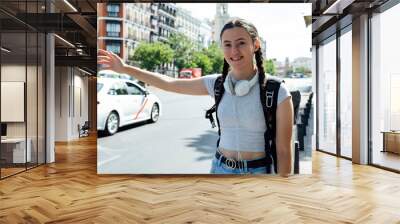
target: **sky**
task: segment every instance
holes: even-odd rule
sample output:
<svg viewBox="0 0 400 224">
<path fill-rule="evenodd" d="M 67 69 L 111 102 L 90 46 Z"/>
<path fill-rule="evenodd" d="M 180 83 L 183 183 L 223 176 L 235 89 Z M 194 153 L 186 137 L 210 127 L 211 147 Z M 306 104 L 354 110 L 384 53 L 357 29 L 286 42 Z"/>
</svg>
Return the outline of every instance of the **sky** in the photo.
<svg viewBox="0 0 400 224">
<path fill-rule="evenodd" d="M 287 56 L 291 61 L 297 57 L 312 57 L 310 52 L 311 46 L 311 25 L 306 27 L 303 16 L 311 15 L 311 3 L 252 3 L 228 3 L 228 14 L 232 17 L 239 17 L 250 21 L 255 25 L 261 37 L 266 41 L 267 47 L 267 52 L 266 59 L 275 58 L 279 61 L 284 61 Z M 206 18 L 213 20 L 215 15 L 216 7 L 216 3 L 176 3 L 177 6 L 191 11 L 193 16 L 200 19 Z"/>
</svg>

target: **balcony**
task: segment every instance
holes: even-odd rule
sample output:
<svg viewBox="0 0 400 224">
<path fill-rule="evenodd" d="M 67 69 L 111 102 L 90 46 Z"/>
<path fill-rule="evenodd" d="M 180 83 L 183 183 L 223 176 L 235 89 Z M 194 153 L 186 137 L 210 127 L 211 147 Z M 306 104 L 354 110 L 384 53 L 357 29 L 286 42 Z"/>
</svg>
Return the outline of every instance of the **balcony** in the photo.
<svg viewBox="0 0 400 224">
<path fill-rule="evenodd" d="M 117 12 L 108 12 L 107 15 L 109 17 L 119 17 L 119 13 Z"/>
<path fill-rule="evenodd" d="M 120 32 L 107 32 L 107 36 L 110 37 L 120 37 Z"/>
<path fill-rule="evenodd" d="M 158 10 L 159 13 L 166 16 L 171 18 L 174 19 L 175 19 L 175 14 L 171 14 L 170 12 L 165 11 L 161 9 L 162 10 Z"/>
</svg>

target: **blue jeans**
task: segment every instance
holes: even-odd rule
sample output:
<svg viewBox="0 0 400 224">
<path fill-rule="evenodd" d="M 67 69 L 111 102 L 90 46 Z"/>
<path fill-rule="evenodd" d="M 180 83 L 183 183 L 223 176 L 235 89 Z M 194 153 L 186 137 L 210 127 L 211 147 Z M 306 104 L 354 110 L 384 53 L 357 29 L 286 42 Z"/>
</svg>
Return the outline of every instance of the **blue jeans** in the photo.
<svg viewBox="0 0 400 224">
<path fill-rule="evenodd" d="M 213 161 L 212 159 L 212 164 L 210 172 L 212 174 L 266 174 L 266 167 L 250 168 L 246 167 L 235 168 L 233 169 L 229 167 L 225 164 L 221 162 L 221 156 L 219 160 L 214 156 Z M 274 171 L 272 163 L 271 166 L 271 174 L 274 174 Z"/>
</svg>

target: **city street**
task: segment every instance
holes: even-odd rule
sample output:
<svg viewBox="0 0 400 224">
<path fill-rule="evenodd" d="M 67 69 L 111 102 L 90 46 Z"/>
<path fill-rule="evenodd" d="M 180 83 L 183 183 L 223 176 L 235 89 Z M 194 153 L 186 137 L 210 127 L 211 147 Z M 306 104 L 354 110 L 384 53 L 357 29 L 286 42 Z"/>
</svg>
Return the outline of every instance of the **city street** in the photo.
<svg viewBox="0 0 400 224">
<path fill-rule="evenodd" d="M 215 152 L 217 137 L 217 128 L 212 129 L 209 121 L 204 118 L 205 112 L 213 103 L 213 99 L 208 96 L 191 96 L 172 93 L 150 87 L 149 90 L 156 94 L 160 99 L 162 103 L 162 115 L 157 123 L 153 124 L 148 124 L 144 123 L 132 125 L 121 128 L 119 132 L 112 136 L 102 137 L 98 139 L 98 173 L 103 174 L 109 173 L 122 174 L 144 174 L 148 173 L 153 174 L 166 174 L 209 173 L 212 158 Z"/>
<path fill-rule="evenodd" d="M 212 129 L 209 120 L 205 119 L 205 110 L 211 107 L 214 101 L 210 96 L 193 96 L 171 93 L 150 86 L 149 90 L 156 94 L 160 99 L 162 103 L 162 115 L 157 123 L 148 123 L 144 122 L 123 127 L 115 135 L 102 137 L 98 138 L 98 174 L 208 174 L 211 167 L 211 160 L 214 156 L 217 138 L 217 128 Z M 311 136 L 313 132 L 313 124 L 308 126 L 307 136 L 305 139 L 305 151 L 300 151 L 300 173 L 307 174 L 311 174 Z M 301 106 L 304 107 L 306 99 L 305 97 Z"/>
</svg>

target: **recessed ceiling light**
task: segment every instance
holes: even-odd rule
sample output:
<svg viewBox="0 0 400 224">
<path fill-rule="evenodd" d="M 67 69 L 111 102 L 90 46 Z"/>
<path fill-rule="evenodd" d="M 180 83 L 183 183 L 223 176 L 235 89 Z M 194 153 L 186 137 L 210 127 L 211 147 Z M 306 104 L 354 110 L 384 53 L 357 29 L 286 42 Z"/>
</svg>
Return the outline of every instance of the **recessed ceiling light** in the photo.
<svg viewBox="0 0 400 224">
<path fill-rule="evenodd" d="M 69 0 L 64 0 L 64 1 L 74 12 L 78 12 L 78 10 L 69 2 L 67 1 Z"/>
<path fill-rule="evenodd" d="M 327 8 L 322 14 L 326 14 L 324 15 L 331 14 L 342 14 L 344 9 L 354 2 L 356 0 L 337 0 Z"/>
<path fill-rule="evenodd" d="M 1 51 L 3 51 L 7 53 L 10 53 L 12 51 L 6 48 L 2 47 L 1 46 Z"/>
<path fill-rule="evenodd" d="M 90 76 L 91 75 L 93 75 L 87 71 L 84 70 L 78 67 L 78 71 L 79 70 L 84 73 Z"/>
<path fill-rule="evenodd" d="M 60 40 L 68 45 L 73 48 L 75 48 L 75 45 L 74 45 L 68 41 L 56 34 L 53 35 L 58 38 Z"/>
</svg>

